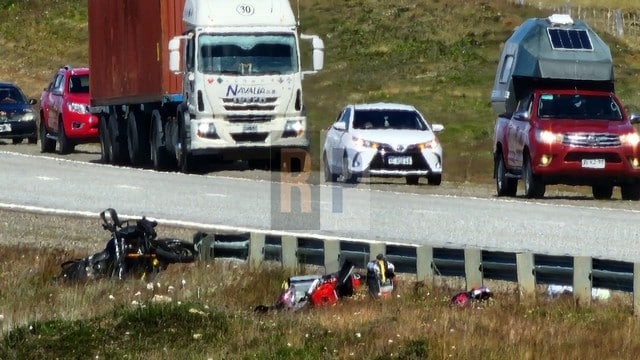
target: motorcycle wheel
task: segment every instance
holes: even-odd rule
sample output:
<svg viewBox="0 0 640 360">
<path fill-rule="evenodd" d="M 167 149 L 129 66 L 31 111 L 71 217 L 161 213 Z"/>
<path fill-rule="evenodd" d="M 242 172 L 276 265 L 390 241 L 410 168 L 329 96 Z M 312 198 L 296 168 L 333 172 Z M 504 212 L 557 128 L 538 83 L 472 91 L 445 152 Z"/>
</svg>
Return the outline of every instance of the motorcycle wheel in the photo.
<svg viewBox="0 0 640 360">
<path fill-rule="evenodd" d="M 155 241 L 154 240 L 158 260 L 165 263 L 187 263 L 195 261 L 197 254 L 193 244 L 179 239 L 160 239 Z"/>
</svg>

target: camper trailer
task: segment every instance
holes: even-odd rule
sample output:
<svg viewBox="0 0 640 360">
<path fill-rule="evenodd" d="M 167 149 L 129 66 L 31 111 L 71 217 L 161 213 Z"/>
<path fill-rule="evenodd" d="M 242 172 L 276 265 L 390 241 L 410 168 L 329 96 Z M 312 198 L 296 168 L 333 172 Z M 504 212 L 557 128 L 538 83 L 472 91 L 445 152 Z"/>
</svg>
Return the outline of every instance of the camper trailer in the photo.
<svg viewBox="0 0 640 360">
<path fill-rule="evenodd" d="M 498 196 L 516 196 L 518 179 L 524 182 L 524 195 L 529 198 L 543 198 L 547 185 L 562 184 L 581 186 L 591 186 L 593 195 L 596 199 L 608 199 L 612 197 L 614 186 L 620 186 L 622 199 L 640 200 L 640 154 L 638 147 L 640 139 L 632 124 L 640 121 L 638 114 L 628 115 L 614 91 L 613 60 L 608 46 L 584 21 L 574 21 L 569 15 L 557 14 L 544 18 L 530 18 L 515 30 L 502 49 L 491 96 L 492 107 L 497 116 L 494 129 L 494 174 Z"/>
</svg>

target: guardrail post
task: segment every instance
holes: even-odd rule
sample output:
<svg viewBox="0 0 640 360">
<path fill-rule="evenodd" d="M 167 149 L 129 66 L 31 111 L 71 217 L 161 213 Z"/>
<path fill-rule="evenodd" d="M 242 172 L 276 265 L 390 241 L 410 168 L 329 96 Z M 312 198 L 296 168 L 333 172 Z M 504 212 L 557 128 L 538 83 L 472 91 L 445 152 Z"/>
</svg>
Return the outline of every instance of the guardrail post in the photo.
<svg viewBox="0 0 640 360">
<path fill-rule="evenodd" d="M 591 299 L 592 285 L 591 281 L 592 263 L 592 258 L 590 257 L 576 256 L 578 257 L 574 257 L 573 274 L 573 285 L 574 297 L 578 302 L 578 304 L 583 304 L 587 305 L 591 303 Z"/>
<path fill-rule="evenodd" d="M 338 272 L 340 269 L 340 243 L 338 240 L 326 239 L 324 241 L 324 258 L 325 274 L 328 274 Z"/>
<path fill-rule="evenodd" d="M 257 233 L 253 232 L 250 234 L 249 251 L 249 257 L 250 267 L 256 268 L 260 266 L 264 259 L 264 251 L 266 234 L 262 233 Z"/>
<path fill-rule="evenodd" d="M 534 273 L 534 253 L 517 253 L 516 258 L 517 276 L 520 293 L 526 297 L 535 297 L 535 289 L 536 281 Z"/>
<path fill-rule="evenodd" d="M 296 270 L 298 266 L 297 251 L 298 245 L 297 238 L 293 236 L 282 236 L 281 242 L 282 260 L 282 264 L 284 268 L 292 270 Z"/>
<path fill-rule="evenodd" d="M 208 234 L 200 239 L 200 243 L 199 258 L 200 261 L 208 261 L 214 258 L 214 234 Z"/>
<path fill-rule="evenodd" d="M 636 317 L 640 317 L 640 263 L 634 263 L 633 286 L 633 312 Z"/>
<path fill-rule="evenodd" d="M 420 246 L 416 248 L 416 267 L 417 281 L 423 281 L 432 282 L 434 278 L 433 263 L 433 248 L 429 246 Z"/>
<path fill-rule="evenodd" d="M 386 254 L 386 245 L 385 243 L 381 243 L 375 242 L 377 243 L 372 243 L 369 245 L 369 249 L 370 253 L 369 260 L 374 260 L 378 254 L 383 253 L 381 254 Z"/>
<path fill-rule="evenodd" d="M 482 265 L 482 254 L 480 249 L 467 248 L 464 249 L 465 265 L 465 269 L 466 289 L 471 290 L 475 286 L 481 286 L 483 283 L 483 275 L 481 267 Z"/>
</svg>

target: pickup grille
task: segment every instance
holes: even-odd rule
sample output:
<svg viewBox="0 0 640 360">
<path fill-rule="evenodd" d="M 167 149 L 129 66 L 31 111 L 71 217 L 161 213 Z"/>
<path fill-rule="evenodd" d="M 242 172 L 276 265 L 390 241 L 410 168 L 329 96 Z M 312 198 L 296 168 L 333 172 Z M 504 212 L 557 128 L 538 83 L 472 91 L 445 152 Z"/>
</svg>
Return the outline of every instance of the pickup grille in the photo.
<svg viewBox="0 0 640 360">
<path fill-rule="evenodd" d="M 563 140 L 563 145 L 571 146 L 590 147 L 616 147 L 621 145 L 620 139 L 618 135 L 614 134 L 600 133 L 570 133 L 564 135 Z"/>
</svg>

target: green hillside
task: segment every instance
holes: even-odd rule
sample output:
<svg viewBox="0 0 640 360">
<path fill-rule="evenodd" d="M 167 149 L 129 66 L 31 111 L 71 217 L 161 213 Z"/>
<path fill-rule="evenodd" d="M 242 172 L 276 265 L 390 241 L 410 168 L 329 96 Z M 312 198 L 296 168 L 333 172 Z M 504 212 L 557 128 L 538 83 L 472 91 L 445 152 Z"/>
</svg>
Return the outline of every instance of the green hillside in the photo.
<svg viewBox="0 0 640 360">
<path fill-rule="evenodd" d="M 515 5 L 506 0 L 485 1 L 437 0 L 392 1 L 378 0 L 301 0 L 299 6 L 301 25 L 304 32 L 321 36 L 325 43 L 325 70 L 305 80 L 305 100 L 311 122 L 313 153 L 319 150 L 320 131 L 327 128 L 341 107 L 350 102 L 389 101 L 410 103 L 417 106 L 431 121 L 444 124 L 446 129 L 440 137 L 445 151 L 445 180 L 491 182 L 491 140 L 494 115 L 491 110 L 489 98 L 501 45 L 515 27 L 528 17 L 549 15 L 549 11 Z M 4 60 L 0 65 L 0 78 L 17 82 L 31 96 L 38 97 L 41 90 L 48 82 L 54 68 L 64 64 L 82 65 L 87 63 L 87 0 L 0 0 L 0 15 L 4 20 L 0 25 L 0 47 Z M 598 31 L 611 47 L 616 65 L 617 89 L 622 100 L 630 110 L 638 110 L 640 103 L 640 54 L 637 46 L 630 46 Z"/>
</svg>

